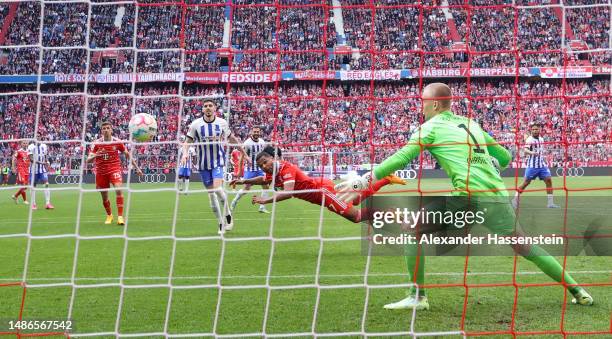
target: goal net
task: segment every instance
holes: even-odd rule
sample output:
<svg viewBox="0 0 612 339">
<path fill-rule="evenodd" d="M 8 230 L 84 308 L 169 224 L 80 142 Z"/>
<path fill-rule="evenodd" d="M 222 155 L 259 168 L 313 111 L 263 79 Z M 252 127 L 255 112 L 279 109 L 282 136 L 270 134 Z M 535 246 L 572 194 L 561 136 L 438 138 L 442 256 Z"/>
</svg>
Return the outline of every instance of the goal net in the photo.
<svg viewBox="0 0 612 339">
<path fill-rule="evenodd" d="M 361 228 L 320 206 L 295 199 L 267 204 L 268 214 L 259 210 L 251 196 L 272 196 L 274 188 L 253 187 L 235 205 L 233 231 L 217 234 L 218 221 L 209 206 L 210 191 L 202 183 L 196 163 L 192 169 L 189 189 L 179 190 L 180 148 L 190 123 L 202 115 L 204 101 L 213 98 L 234 135 L 244 141 L 259 126 L 264 140 L 283 149 L 283 158 L 311 176 L 339 180 L 349 172 L 364 173 L 402 147 L 423 120 L 422 87 L 433 82 L 446 82 L 453 90 L 453 113 L 472 118 L 513 154 L 511 165 L 503 174 L 510 196 L 520 187 L 526 165 L 526 136 L 533 122 L 543 125 L 547 162 L 551 168 L 559 232 L 563 233 L 577 208 L 570 205 L 568 196 L 583 195 L 609 200 L 612 145 L 611 92 L 612 65 L 610 1 L 446 0 L 401 1 L 397 0 L 74 0 L 8 1 L 0 2 L 0 168 L 8 168 L 21 143 L 48 146 L 49 188 L 43 182 L 15 185 L 15 174 L 7 175 L 9 185 L 0 186 L 0 335 L 10 337 L 177 337 L 264 338 L 375 337 L 438 338 L 543 336 L 553 338 L 612 337 L 610 257 L 558 257 L 564 270 L 572 273 L 598 301 L 595 308 L 575 310 L 565 289 L 520 257 L 428 257 L 426 284 L 431 310 L 388 312 L 383 305 L 402 299 L 413 285 L 403 257 L 363 255 Z M 115 220 L 108 226 L 92 166 L 85 160 L 104 120 L 112 123 L 114 136 L 127 142 L 128 151 L 145 173 L 140 177 L 124 163 L 122 202 L 113 189 L 107 190 Z M 453 190 L 439 165 L 428 152 L 397 173 L 409 183 L 395 192 L 408 195 L 447 195 Z M 148 112 L 157 118 L 159 134 L 149 143 L 131 143 L 127 126 L 131 115 Z M 231 148 L 225 144 L 225 192 L 229 206 L 238 190 L 228 186 Z M 544 201 L 546 189 L 536 181 L 524 193 Z M 124 205 L 125 226 L 116 225 L 119 204 Z M 23 187 L 28 205 L 15 193 Z"/>
</svg>

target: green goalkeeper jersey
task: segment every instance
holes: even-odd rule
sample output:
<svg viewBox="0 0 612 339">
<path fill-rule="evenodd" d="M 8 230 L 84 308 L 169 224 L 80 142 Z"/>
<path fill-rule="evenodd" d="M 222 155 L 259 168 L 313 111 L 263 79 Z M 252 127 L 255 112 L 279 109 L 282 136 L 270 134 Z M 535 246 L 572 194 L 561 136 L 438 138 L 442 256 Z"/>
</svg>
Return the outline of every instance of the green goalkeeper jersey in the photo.
<svg viewBox="0 0 612 339">
<path fill-rule="evenodd" d="M 407 145 L 402 148 L 374 169 L 374 173 L 377 178 L 382 178 L 398 170 L 403 169 L 424 150 L 428 150 L 433 156 L 451 179 L 454 188 L 453 195 L 508 196 L 503 181 L 491 158 L 497 159 L 501 168 L 505 168 L 511 160 L 511 154 L 501 146 L 473 120 L 466 117 L 456 115 L 449 111 L 444 111 L 427 121 L 414 131 Z"/>
</svg>

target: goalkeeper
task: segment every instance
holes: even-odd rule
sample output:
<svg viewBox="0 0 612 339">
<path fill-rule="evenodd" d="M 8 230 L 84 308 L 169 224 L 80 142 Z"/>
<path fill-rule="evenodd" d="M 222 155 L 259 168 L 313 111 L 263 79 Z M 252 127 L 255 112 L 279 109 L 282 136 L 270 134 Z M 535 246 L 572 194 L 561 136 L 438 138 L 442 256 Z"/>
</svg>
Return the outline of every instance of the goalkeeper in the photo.
<svg viewBox="0 0 612 339">
<path fill-rule="evenodd" d="M 470 196 L 471 201 L 500 198 L 494 213 L 495 217 L 492 225 L 486 225 L 492 233 L 503 235 L 515 235 L 515 214 L 509 203 L 504 183 L 493 162 L 493 157 L 503 169 L 509 164 L 511 157 L 510 153 L 485 132 L 471 119 L 456 115 L 451 110 L 451 89 L 443 83 L 431 83 L 423 89 L 423 111 L 425 122 L 413 132 L 408 144 L 363 176 L 346 181 L 336 186 L 340 199 L 347 201 L 352 200 L 360 190 L 366 190 L 371 183 L 404 168 L 425 149 L 429 151 L 451 179 L 453 187 L 452 196 Z M 572 302 L 582 305 L 593 305 L 593 299 L 562 267 L 557 260 L 540 247 L 533 245 L 514 249 L 537 266 L 550 277 L 558 282 L 564 281 L 568 290 L 574 297 Z M 408 269 L 412 276 L 411 281 L 420 288 L 411 287 L 408 297 L 395 303 L 385 305 L 385 309 L 428 309 L 429 305 L 423 288 L 425 257 L 418 254 L 418 245 L 406 246 L 405 257 Z"/>
</svg>

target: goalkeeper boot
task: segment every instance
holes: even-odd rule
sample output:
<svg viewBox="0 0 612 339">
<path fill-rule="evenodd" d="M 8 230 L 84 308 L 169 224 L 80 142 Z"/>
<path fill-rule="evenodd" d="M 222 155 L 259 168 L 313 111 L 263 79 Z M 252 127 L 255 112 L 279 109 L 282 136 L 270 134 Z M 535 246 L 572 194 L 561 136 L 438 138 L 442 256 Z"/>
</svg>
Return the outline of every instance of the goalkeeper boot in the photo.
<svg viewBox="0 0 612 339">
<path fill-rule="evenodd" d="M 117 223 L 117 225 L 125 225 L 124 219 L 123 216 L 118 216 Z"/>
<path fill-rule="evenodd" d="M 406 185 L 406 181 L 403 179 L 395 175 L 389 175 L 383 178 L 389 180 L 390 184 L 393 184 Z"/>
<path fill-rule="evenodd" d="M 581 288 L 574 296 L 572 299 L 572 304 L 575 304 L 587 306 L 592 306 L 594 302 L 593 298 L 588 293 L 585 289 Z"/>
<path fill-rule="evenodd" d="M 37 210 L 37 206 L 35 202 L 33 203 L 32 204 L 32 210 Z"/>
<path fill-rule="evenodd" d="M 395 310 L 400 309 L 408 309 L 425 310 L 429 310 L 429 304 L 426 296 L 417 297 L 416 295 L 411 295 L 397 302 L 384 305 L 385 309 Z"/>
<path fill-rule="evenodd" d="M 560 206 L 553 203 L 552 204 L 548 204 L 547 207 L 548 208 L 560 208 Z"/>
<path fill-rule="evenodd" d="M 266 209 L 264 205 L 260 205 L 259 210 L 258 209 L 259 213 L 270 214 L 271 212 Z"/>
<path fill-rule="evenodd" d="M 46 204 L 45 208 L 48 209 L 54 209 L 54 207 L 51 203 L 47 203 L 49 204 Z"/>
<path fill-rule="evenodd" d="M 112 223 L 113 219 L 113 215 L 111 214 L 112 215 L 107 215 L 106 219 L 105 220 L 104 224 L 108 225 Z"/>
</svg>

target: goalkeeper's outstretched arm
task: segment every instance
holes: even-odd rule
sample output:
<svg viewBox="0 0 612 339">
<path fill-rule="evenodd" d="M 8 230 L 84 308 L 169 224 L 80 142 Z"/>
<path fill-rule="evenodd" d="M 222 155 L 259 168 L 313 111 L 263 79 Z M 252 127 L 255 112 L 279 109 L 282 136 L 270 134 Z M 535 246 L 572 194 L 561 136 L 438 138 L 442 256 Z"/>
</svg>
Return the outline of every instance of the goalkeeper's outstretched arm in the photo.
<svg viewBox="0 0 612 339">
<path fill-rule="evenodd" d="M 487 146 L 488 153 L 498 161 L 500 166 L 500 170 L 505 169 L 509 164 L 512 159 L 510 152 L 502 146 L 492 137 L 487 133 L 483 133 Z"/>
</svg>

